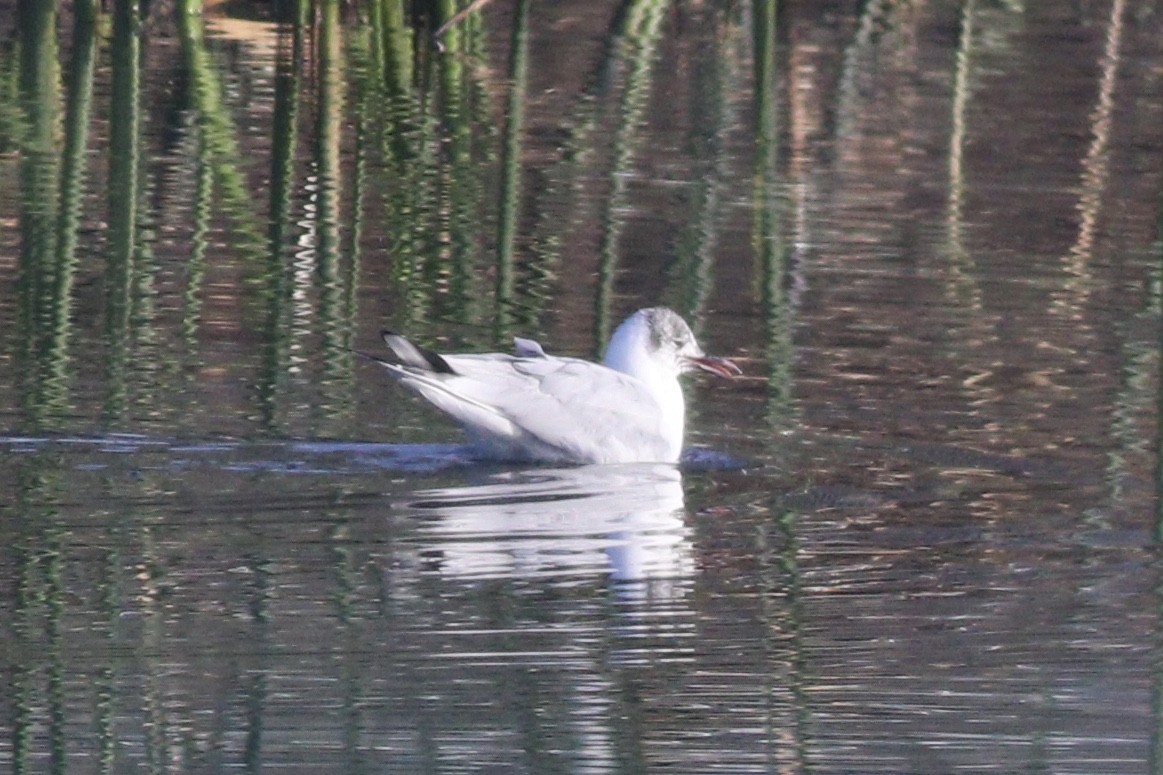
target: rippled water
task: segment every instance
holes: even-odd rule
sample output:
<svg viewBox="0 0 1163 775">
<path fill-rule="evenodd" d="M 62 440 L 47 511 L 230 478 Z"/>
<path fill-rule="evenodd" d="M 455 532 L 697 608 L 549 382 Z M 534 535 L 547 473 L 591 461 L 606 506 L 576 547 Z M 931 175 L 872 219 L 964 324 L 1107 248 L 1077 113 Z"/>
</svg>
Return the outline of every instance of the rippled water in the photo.
<svg viewBox="0 0 1163 775">
<path fill-rule="evenodd" d="M 1156 3 L 798 3 L 488 3 L 431 45 L 428 11 L 391 2 L 205 8 L 155 3 L 139 19 L 119 0 L 90 20 L 83 2 L 0 13 L 0 502 L 0 766 L 15 772 L 786 772 L 1154 772 L 1160 770 L 1163 627 L 1158 567 L 1163 173 L 1163 12 Z M 376 350 L 381 327 L 402 330 L 439 349 L 508 348 L 512 334 L 535 336 L 552 352 L 593 356 L 623 314 L 659 302 L 681 311 L 709 350 L 738 358 L 745 380 L 690 382 L 690 446 L 680 466 L 524 467 L 475 463 L 454 428 L 348 349 Z"/>
<path fill-rule="evenodd" d="M 682 467 L 483 468 L 460 457 L 460 447 L 333 443 L 177 442 L 131 436 L 4 439 L 24 515 L 2 531 L 15 594 L 8 601 L 9 714 L 25 764 L 52 755 L 87 771 L 89 759 L 211 770 L 237 764 L 295 769 L 598 770 L 676 766 L 688 772 L 825 768 L 838 771 L 942 771 L 956 767 L 1118 770 L 1143 764 L 1157 617 L 1149 533 L 1041 505 L 991 520 L 976 511 L 1008 494 L 1079 497 L 1067 470 L 967 455 L 953 469 L 924 460 L 958 450 L 897 451 L 918 478 L 978 480 L 917 490 L 794 485 L 800 475 L 691 461 Z"/>
</svg>

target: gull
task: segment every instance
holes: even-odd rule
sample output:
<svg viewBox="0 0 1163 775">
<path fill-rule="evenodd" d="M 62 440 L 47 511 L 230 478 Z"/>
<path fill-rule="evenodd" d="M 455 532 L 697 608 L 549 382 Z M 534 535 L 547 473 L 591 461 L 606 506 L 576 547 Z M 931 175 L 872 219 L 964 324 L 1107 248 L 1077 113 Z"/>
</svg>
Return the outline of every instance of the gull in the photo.
<svg viewBox="0 0 1163 775">
<path fill-rule="evenodd" d="M 515 338 L 515 353 L 436 354 L 389 330 L 381 335 L 394 357 L 390 360 L 359 353 L 379 363 L 404 386 L 414 390 L 457 422 L 464 429 L 478 456 L 495 460 L 582 464 L 623 463 L 676 463 L 682 451 L 686 407 L 678 376 L 699 369 L 730 379 L 743 372 L 729 359 L 705 355 L 686 322 L 671 309 L 656 307 L 638 310 L 617 328 L 609 343 L 603 364 L 547 354 L 539 343 L 531 339 Z"/>
</svg>

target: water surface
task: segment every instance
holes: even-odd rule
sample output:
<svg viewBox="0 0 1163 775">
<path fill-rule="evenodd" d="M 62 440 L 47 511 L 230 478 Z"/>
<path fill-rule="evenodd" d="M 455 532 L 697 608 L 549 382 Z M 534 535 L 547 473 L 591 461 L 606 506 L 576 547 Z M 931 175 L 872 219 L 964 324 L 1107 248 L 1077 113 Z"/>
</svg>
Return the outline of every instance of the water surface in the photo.
<svg viewBox="0 0 1163 775">
<path fill-rule="evenodd" d="M 1153 772 L 1160 769 L 1159 442 L 1163 155 L 1163 10 L 1155 3 L 702 3 L 515 3 L 490 3 L 432 43 L 441 15 L 391 2 L 211 8 L 43 3 L 0 18 L 0 446 L 0 765 L 18 772 L 402 771 L 407 772 Z M 688 383 L 690 449 L 679 466 L 535 467 L 476 463 L 453 427 L 349 349 L 377 350 L 385 326 L 441 349 L 509 348 L 511 335 L 535 336 L 552 352 L 593 357 L 624 314 L 663 302 L 687 317 L 708 350 L 740 360 L 746 379 Z"/>
</svg>

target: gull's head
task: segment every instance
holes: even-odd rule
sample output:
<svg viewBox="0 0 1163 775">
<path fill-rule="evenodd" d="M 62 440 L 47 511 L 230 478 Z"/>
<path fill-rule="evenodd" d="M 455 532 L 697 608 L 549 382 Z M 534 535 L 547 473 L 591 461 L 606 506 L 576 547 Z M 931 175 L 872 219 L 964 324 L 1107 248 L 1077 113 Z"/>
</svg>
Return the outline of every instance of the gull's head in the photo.
<svg viewBox="0 0 1163 775">
<path fill-rule="evenodd" d="M 704 370 L 729 379 L 740 374 L 741 370 L 730 360 L 706 355 L 698 344 L 689 326 L 679 315 L 667 308 L 656 307 L 639 310 L 622 323 L 611 338 L 604 361 L 606 366 L 648 381 L 663 375 L 674 377 L 689 371 Z"/>
</svg>

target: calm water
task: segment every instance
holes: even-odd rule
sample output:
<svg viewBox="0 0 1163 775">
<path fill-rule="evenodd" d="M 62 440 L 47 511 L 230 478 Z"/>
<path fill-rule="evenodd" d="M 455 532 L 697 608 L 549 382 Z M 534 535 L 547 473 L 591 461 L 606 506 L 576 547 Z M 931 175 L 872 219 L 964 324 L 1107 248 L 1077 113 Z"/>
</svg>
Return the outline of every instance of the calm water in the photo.
<svg viewBox="0 0 1163 775">
<path fill-rule="evenodd" d="M 1163 10 L 1158 1 L 857 3 L 492 2 L 430 42 L 448 12 L 392 0 L 208 7 L 155 1 L 145 15 L 118 0 L 94 15 L 87 3 L 0 5 L 0 770 L 23 772 L 759 773 L 1163 773 L 1163 575 L 1159 567 L 1163 306 Z M 709 350 L 738 358 L 747 379 L 689 382 L 691 447 L 681 466 L 485 467 L 468 459 L 455 429 L 347 349 L 376 350 L 383 326 L 446 349 L 507 348 L 512 334 L 535 336 L 554 352 L 592 356 L 625 313 L 662 302 L 686 315 Z"/>
</svg>

